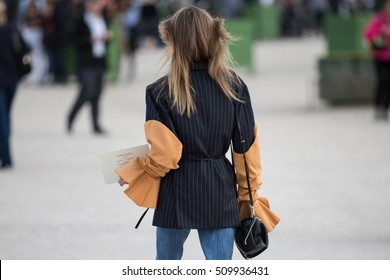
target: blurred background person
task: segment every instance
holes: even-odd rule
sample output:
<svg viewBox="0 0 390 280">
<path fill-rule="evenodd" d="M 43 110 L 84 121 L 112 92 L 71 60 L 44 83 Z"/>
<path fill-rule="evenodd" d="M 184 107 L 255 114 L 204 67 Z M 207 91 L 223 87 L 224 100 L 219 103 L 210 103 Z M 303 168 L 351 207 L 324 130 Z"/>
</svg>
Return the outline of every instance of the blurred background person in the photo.
<svg viewBox="0 0 390 280">
<path fill-rule="evenodd" d="M 375 2 L 380 1 L 378 0 L 356 0 L 356 9 L 357 9 L 364 12 L 369 12 L 373 11 L 375 6 Z"/>
<path fill-rule="evenodd" d="M 47 0 L 44 8 L 42 14 L 42 20 L 43 42 L 44 48 L 47 55 L 47 63 L 48 61 L 47 71 L 45 79 L 45 82 L 51 82 L 54 80 L 55 66 L 55 50 L 57 30 L 56 29 L 54 19 L 54 11 L 56 3 L 56 0 Z"/>
<path fill-rule="evenodd" d="M 327 8 L 327 0 L 309 0 L 308 4 L 309 6 L 309 12 L 312 16 L 313 20 L 313 27 L 315 34 L 320 35 L 323 31 L 323 24 L 324 16 L 326 12 Z"/>
<path fill-rule="evenodd" d="M 65 67 L 65 48 L 71 41 L 71 35 L 74 22 L 73 18 L 77 15 L 77 13 L 74 8 L 75 2 L 74 0 L 58 0 L 56 1 L 48 1 L 46 11 L 46 19 L 44 23 L 44 42 L 48 53 L 49 63 L 49 68 L 48 72 L 52 75 L 52 82 L 56 84 L 65 84 L 67 81 L 67 73 Z"/>
<path fill-rule="evenodd" d="M 140 16 L 139 27 L 139 38 L 142 45 L 146 47 L 151 47 L 162 46 L 163 44 L 161 40 L 158 32 L 159 16 L 158 11 L 156 5 L 156 1 L 152 0 L 143 0 L 141 7 Z"/>
<path fill-rule="evenodd" d="M 224 17 L 228 19 L 238 18 L 241 8 L 242 8 L 243 0 L 218 0 L 216 1 L 212 1 L 216 6 L 216 10 Z"/>
<path fill-rule="evenodd" d="M 43 83 L 46 72 L 46 57 L 43 42 L 43 31 L 42 27 L 43 21 L 43 11 L 47 2 L 43 0 L 22 0 L 21 4 L 20 15 L 23 37 L 29 46 L 32 50 L 32 63 L 34 66 L 31 73 L 26 78 L 26 83 L 31 84 L 38 85 Z"/>
<path fill-rule="evenodd" d="M 332 13 L 335 15 L 346 17 L 350 16 L 354 11 L 356 7 L 356 0 L 328 0 L 330 8 L 331 13 Z"/>
<path fill-rule="evenodd" d="M 339 15 L 340 7 L 342 0 L 328 0 L 329 5 L 331 13 L 335 15 Z"/>
<path fill-rule="evenodd" d="M 275 0 L 259 0 L 259 3 L 263 6 L 270 6 L 274 4 L 275 2 Z"/>
<path fill-rule="evenodd" d="M 122 52 L 123 48 L 123 28 L 122 24 L 123 8 L 123 2 L 119 0 L 105 0 L 106 2 L 104 10 L 109 22 L 108 27 L 108 31 L 110 34 L 110 41 L 107 47 L 107 68 L 105 73 L 105 77 L 107 81 L 114 82 L 118 81 L 120 73 Z"/>
<path fill-rule="evenodd" d="M 99 106 L 101 94 L 103 89 L 104 73 L 106 66 L 106 61 L 107 43 L 110 38 L 110 34 L 107 27 L 107 20 L 103 13 L 104 3 L 102 0 L 85 0 L 85 10 L 81 17 L 77 20 L 75 27 L 74 42 L 76 47 L 77 57 L 78 76 L 80 84 L 80 89 L 79 94 L 68 116 L 67 125 L 67 129 L 68 133 L 72 132 L 74 120 L 78 112 L 86 102 L 90 103 L 91 107 L 93 130 L 95 134 L 104 134 L 105 132 L 100 125 L 99 120 Z"/>
<path fill-rule="evenodd" d="M 15 57 L 15 52 L 18 51 L 24 52 L 28 49 L 16 28 L 17 28 L 15 20 L 16 12 L 16 1 L 10 0 L 0 0 L 0 81 L 0 165 L 1 169 L 10 168 L 12 167 L 12 161 L 10 147 L 11 121 L 11 110 L 18 82 L 20 78 L 20 74 L 17 69 Z M 15 50 L 17 46 L 19 50 Z"/>
<path fill-rule="evenodd" d="M 292 37 L 297 37 L 302 35 L 303 29 L 303 24 L 302 11 L 303 7 L 299 0 L 279 0 L 279 4 L 281 8 L 281 32 L 283 36 Z"/>
<path fill-rule="evenodd" d="M 388 112 L 390 104 L 390 0 L 385 0 L 382 8 L 371 20 L 366 27 L 363 35 L 370 44 L 372 48 L 372 54 L 376 69 L 377 80 L 377 84 L 375 102 L 375 120 L 388 120 Z"/>
<path fill-rule="evenodd" d="M 138 30 L 140 19 L 140 11 L 141 13 L 140 4 L 140 0 L 128 0 L 128 7 L 123 17 L 124 34 L 126 45 L 126 49 L 128 54 L 129 62 L 128 67 L 127 78 L 130 82 L 135 78 L 136 68 L 135 54 L 138 47 Z"/>
</svg>

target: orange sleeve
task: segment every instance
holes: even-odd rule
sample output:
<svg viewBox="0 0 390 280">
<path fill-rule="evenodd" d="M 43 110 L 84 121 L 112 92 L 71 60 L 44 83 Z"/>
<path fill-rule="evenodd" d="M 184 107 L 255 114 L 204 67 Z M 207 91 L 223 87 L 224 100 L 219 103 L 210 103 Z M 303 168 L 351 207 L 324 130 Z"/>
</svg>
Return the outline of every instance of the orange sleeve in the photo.
<svg viewBox="0 0 390 280">
<path fill-rule="evenodd" d="M 127 196 L 134 201 L 137 205 L 156 209 L 161 177 L 165 176 L 170 170 L 179 168 L 178 163 L 181 157 L 182 149 L 182 144 L 172 132 L 163 124 L 155 120 L 150 120 L 145 123 L 145 133 L 147 141 L 151 148 L 148 154 L 130 161 L 119 167 L 115 171 L 125 182 L 129 184 L 128 188 L 124 191 Z"/>
<path fill-rule="evenodd" d="M 255 124 L 254 130 L 255 138 L 254 142 L 245 154 L 249 172 L 249 178 L 251 187 L 251 191 L 254 205 L 255 215 L 262 220 L 266 227 L 268 232 L 273 230 L 280 220 L 278 216 L 270 210 L 268 199 L 264 197 L 259 196 L 258 191 L 262 183 L 261 173 L 262 169 L 260 153 L 260 144 L 257 125 Z M 249 201 L 250 201 L 243 154 L 233 152 L 233 158 L 236 170 L 236 175 L 238 187 L 239 203 L 240 216 L 243 219 L 251 216 L 252 212 Z"/>
</svg>

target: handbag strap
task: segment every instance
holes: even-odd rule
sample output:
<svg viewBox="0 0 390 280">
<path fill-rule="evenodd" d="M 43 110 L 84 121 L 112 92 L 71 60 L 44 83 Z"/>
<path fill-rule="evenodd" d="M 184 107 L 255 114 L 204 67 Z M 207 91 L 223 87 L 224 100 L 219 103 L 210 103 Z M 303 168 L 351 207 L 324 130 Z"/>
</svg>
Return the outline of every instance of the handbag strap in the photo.
<svg viewBox="0 0 390 280">
<path fill-rule="evenodd" d="M 137 229 L 145 216 L 149 209 L 148 207 L 141 216 L 137 223 L 135 227 L 135 229 Z"/>
<path fill-rule="evenodd" d="M 237 178 L 235 174 L 234 177 L 234 184 L 235 188 L 234 188 L 237 200 L 238 199 L 239 199 L 238 191 L 237 186 Z M 234 160 L 233 149 L 233 144 L 231 144 L 231 158 L 233 170 L 235 172 L 236 169 L 235 168 Z"/>
<path fill-rule="evenodd" d="M 250 206 L 252 210 L 252 218 L 254 215 L 254 207 L 252 194 L 249 176 L 249 169 L 246 158 L 244 143 L 247 141 L 243 138 L 241 126 L 239 118 L 239 112 L 237 104 L 235 102 L 236 116 L 236 122 L 240 138 L 240 141 L 243 153 L 244 164 L 248 189 L 250 202 Z"/>
</svg>

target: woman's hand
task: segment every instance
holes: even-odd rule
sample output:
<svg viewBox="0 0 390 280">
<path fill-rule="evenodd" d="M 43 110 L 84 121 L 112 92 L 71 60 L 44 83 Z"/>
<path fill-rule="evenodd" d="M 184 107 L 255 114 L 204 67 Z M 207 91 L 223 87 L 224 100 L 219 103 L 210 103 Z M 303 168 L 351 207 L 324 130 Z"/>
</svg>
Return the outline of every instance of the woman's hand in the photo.
<svg viewBox="0 0 390 280">
<path fill-rule="evenodd" d="M 126 185 L 124 184 L 128 184 L 120 177 L 118 181 L 118 184 L 121 186 Z"/>
<path fill-rule="evenodd" d="M 112 32 L 108 31 L 102 38 L 102 40 L 106 41 L 110 41 L 113 37 L 113 36 Z"/>
<path fill-rule="evenodd" d="M 111 32 L 108 31 L 108 32 L 103 35 L 104 36 L 96 37 L 91 37 L 91 43 L 92 43 L 101 42 L 99 41 L 105 42 L 111 40 L 113 36 Z"/>
</svg>

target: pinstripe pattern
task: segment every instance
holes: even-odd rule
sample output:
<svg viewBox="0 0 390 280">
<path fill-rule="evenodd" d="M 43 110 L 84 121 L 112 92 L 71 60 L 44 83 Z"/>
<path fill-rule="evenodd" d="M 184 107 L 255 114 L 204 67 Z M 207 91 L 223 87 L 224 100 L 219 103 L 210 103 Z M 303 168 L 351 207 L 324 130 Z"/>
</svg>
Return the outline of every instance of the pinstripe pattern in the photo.
<svg viewBox="0 0 390 280">
<path fill-rule="evenodd" d="M 146 120 L 156 120 L 161 122 L 165 125 L 176 135 L 183 145 L 182 157 L 179 163 L 179 169 L 170 171 L 161 181 L 158 204 L 154 214 L 153 225 L 161 227 L 176 228 L 210 229 L 238 226 L 240 221 L 236 196 L 234 189 L 234 172 L 232 166 L 225 155 L 232 140 L 235 152 L 242 152 L 236 125 L 235 106 L 223 93 L 215 81 L 207 73 L 207 62 L 196 62 L 192 67 L 190 74 L 191 85 L 195 92 L 196 112 L 189 118 L 178 114 L 172 107 L 167 96 L 167 90 L 162 88 L 163 78 L 148 86 L 146 92 Z M 243 83 L 236 91 L 246 103 L 239 105 L 239 117 L 245 139 L 251 139 L 251 141 L 246 141 L 244 149 L 248 149 L 254 138 L 253 132 L 254 118 L 247 86 Z"/>
</svg>

